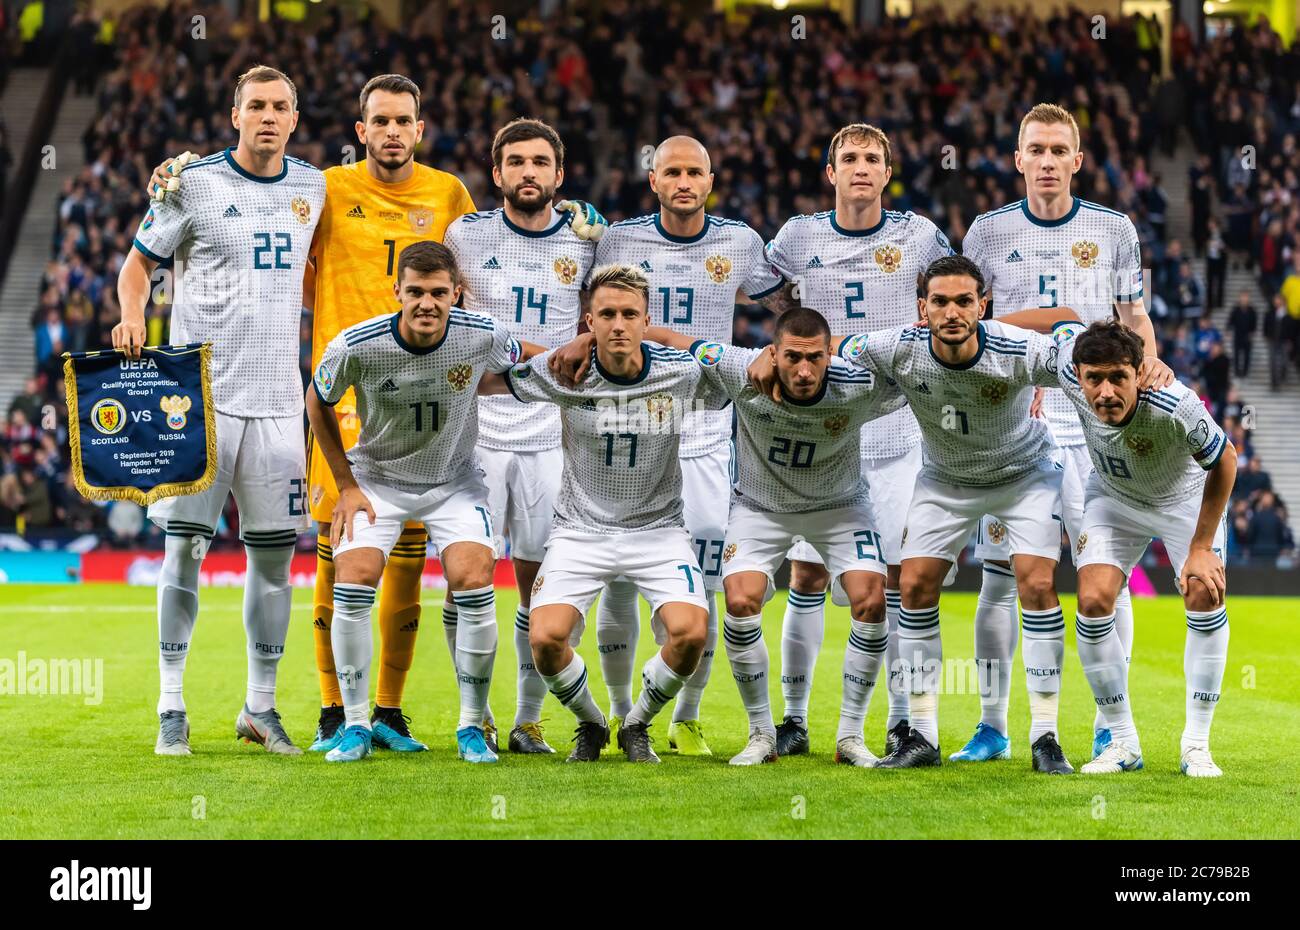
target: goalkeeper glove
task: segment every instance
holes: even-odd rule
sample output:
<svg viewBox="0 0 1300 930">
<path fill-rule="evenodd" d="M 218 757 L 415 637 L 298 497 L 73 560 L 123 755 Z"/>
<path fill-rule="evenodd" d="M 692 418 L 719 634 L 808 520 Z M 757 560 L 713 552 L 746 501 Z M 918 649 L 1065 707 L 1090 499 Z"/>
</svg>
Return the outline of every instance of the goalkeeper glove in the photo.
<svg viewBox="0 0 1300 930">
<path fill-rule="evenodd" d="M 164 187 L 154 182 L 150 184 L 150 194 L 153 201 L 162 203 L 167 192 L 173 192 L 178 190 L 180 185 L 180 174 L 183 168 L 191 162 L 198 160 L 198 156 L 193 153 L 186 151 L 176 158 L 171 160 L 166 169 L 166 173 L 169 177 Z"/>
<path fill-rule="evenodd" d="M 569 224 L 575 235 L 584 240 L 594 241 L 599 239 L 608 226 L 608 222 L 591 204 L 578 200 L 567 200 L 556 204 L 556 209 L 562 212 L 567 211 L 569 215 Z"/>
</svg>

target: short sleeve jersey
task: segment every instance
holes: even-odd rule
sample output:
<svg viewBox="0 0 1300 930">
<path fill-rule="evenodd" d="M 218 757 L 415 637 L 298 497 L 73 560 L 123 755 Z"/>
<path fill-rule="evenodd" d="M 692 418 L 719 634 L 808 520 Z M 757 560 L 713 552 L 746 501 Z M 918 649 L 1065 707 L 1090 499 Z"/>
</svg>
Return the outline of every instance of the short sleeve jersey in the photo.
<svg viewBox="0 0 1300 930">
<path fill-rule="evenodd" d="M 302 281 L 312 239 L 325 203 L 326 183 L 322 172 L 307 163 L 286 155 L 280 175 L 264 178 L 245 171 L 235 160 L 231 148 L 185 166 L 180 188 L 161 203 L 152 204 L 137 231 L 133 247 L 156 262 L 175 260 L 170 335 L 173 344 L 212 343 L 211 378 L 215 408 L 226 415 L 251 418 L 296 416 L 302 413 L 302 384 L 298 365 L 302 307 Z"/>
<path fill-rule="evenodd" d="M 1074 308 L 1084 325 L 1113 316 L 1113 304 L 1137 301 L 1144 296 L 1140 245 L 1134 225 L 1124 214 L 1075 197 L 1071 209 L 1060 220 L 1042 221 L 1032 214 L 1025 199 L 976 217 L 963 243 L 963 254 L 979 265 L 992 299 L 994 317 L 1027 309 L 1061 306 Z M 1062 445 L 1081 445 L 1085 441 L 1073 405 L 1056 391 L 1047 391 L 1043 410 L 1056 439 Z"/>
<path fill-rule="evenodd" d="M 691 353 L 733 401 L 738 423 L 738 479 L 732 499 L 737 506 L 768 513 L 798 513 L 843 508 L 865 501 L 868 489 L 862 475 L 858 433 L 863 424 L 891 412 L 906 404 L 901 392 L 877 378 L 873 371 L 833 359 L 819 393 L 804 401 L 787 397 L 779 404 L 749 384 L 748 366 L 762 351 L 697 341 Z"/>
<path fill-rule="evenodd" d="M 1062 391 L 1077 412 L 1097 474 L 1109 489 L 1126 501 L 1150 509 L 1166 508 L 1201 496 L 1207 472 L 1215 467 L 1222 455 L 1228 439 L 1195 393 L 1179 382 L 1157 391 L 1141 391 L 1133 415 L 1122 425 L 1108 425 L 1097 417 L 1086 400 L 1073 359 L 1074 338 L 1083 327 L 1076 327 L 1064 332 L 1058 330 L 1061 358 L 1059 377 Z"/>
<path fill-rule="evenodd" d="M 506 379 L 516 398 L 527 403 L 550 402 L 560 406 L 564 463 L 555 509 L 555 526 L 586 534 L 614 535 L 655 528 L 684 526 L 679 445 L 683 421 L 696 412 L 722 409 L 730 401 L 708 378 L 691 354 L 644 341 L 641 372 L 635 378 L 619 378 L 600 365 L 593 348 L 592 363 L 582 381 L 574 388 L 563 387 L 548 370 L 550 352 L 510 369 Z"/>
<path fill-rule="evenodd" d="M 449 227 L 443 241 L 452 251 L 465 284 L 463 307 L 491 317 L 521 339 L 551 348 L 567 343 L 576 335 L 581 312 L 581 288 L 595 258 L 595 244 L 574 236 L 565 216 L 551 209 L 551 222 L 543 232 L 519 228 L 499 209 L 464 215 Z M 560 441 L 559 413 L 555 407 L 530 407 L 507 395 L 479 397 L 480 444 L 491 449 L 528 452 L 557 448 Z"/>
<path fill-rule="evenodd" d="M 1057 384 L 1057 346 L 1051 337 L 994 321 L 979 322 L 977 352 L 968 362 L 955 366 L 941 361 L 934 353 L 929 329 L 912 327 L 855 335 L 843 341 L 839 353 L 850 362 L 874 368 L 880 378 L 893 383 L 904 393 L 920 424 L 923 440 L 923 474 L 945 483 L 961 486 L 993 486 L 1015 481 L 1052 459 L 1056 448 L 1046 423 L 1027 414 L 1033 387 Z"/>
<path fill-rule="evenodd" d="M 638 266 L 650 279 L 649 318 L 651 325 L 662 325 L 693 338 L 721 342 L 731 342 L 738 289 L 755 301 L 773 293 L 785 283 L 782 277 L 767 261 L 761 236 L 744 222 L 706 215 L 703 230 L 693 237 L 674 236 L 664 229 L 657 213 L 612 224 L 599 241 L 596 250 L 596 267 L 614 263 Z M 696 457 L 724 448 L 731 436 L 730 413 L 715 413 L 689 417 L 682 437 L 681 456 Z"/>
<path fill-rule="evenodd" d="M 880 224 L 865 230 L 846 230 L 838 224 L 834 210 L 790 218 L 767 247 L 768 258 L 784 277 L 797 283 L 800 303 L 823 314 L 835 333 L 882 329 L 911 324 L 918 316 L 917 279 L 933 260 L 954 253 L 945 235 L 928 219 L 910 212 L 883 211 Z M 892 458 L 903 454 L 916 445 L 921 435 L 914 415 L 905 406 L 892 415 L 865 424 L 861 432 L 861 456 L 869 459 Z"/>
<path fill-rule="evenodd" d="M 385 314 L 347 328 L 330 342 L 314 374 L 314 388 L 326 404 L 335 405 L 351 387 L 355 389 L 361 430 L 358 442 L 347 454 L 356 476 L 375 484 L 414 494 L 464 476 L 475 467 L 474 449 L 477 432 L 476 390 L 483 372 L 504 372 L 521 359 L 521 347 L 507 329 L 486 317 L 453 308 L 442 341 L 424 349 L 408 343 L 399 332 L 399 314 Z"/>
</svg>

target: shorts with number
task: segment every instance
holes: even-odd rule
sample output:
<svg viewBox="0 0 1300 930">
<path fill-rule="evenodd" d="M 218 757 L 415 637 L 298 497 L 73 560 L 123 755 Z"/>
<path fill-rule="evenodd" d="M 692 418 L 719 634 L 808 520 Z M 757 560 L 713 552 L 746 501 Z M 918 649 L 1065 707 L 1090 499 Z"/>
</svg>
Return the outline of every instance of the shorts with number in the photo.
<svg viewBox="0 0 1300 930">
<path fill-rule="evenodd" d="M 917 445 L 902 455 L 889 458 L 862 460 L 862 472 L 868 483 L 873 518 L 872 525 L 879 534 L 887 564 L 897 565 L 901 560 L 902 537 L 917 476 L 922 465 L 921 448 Z M 824 564 L 816 550 L 806 543 L 798 543 L 789 550 L 788 559 Z"/>
<path fill-rule="evenodd" d="M 563 453 L 559 447 L 541 451 L 515 452 L 478 446 L 476 453 L 480 465 L 484 471 L 498 552 L 504 552 L 503 538 L 508 532 L 511 557 L 537 562 L 544 558 L 563 466 Z"/>
<path fill-rule="evenodd" d="M 550 604 L 569 604 L 584 617 L 604 586 L 611 581 L 628 581 L 636 586 L 656 613 L 666 603 L 682 602 L 707 610 L 705 584 L 685 528 L 670 527 L 611 535 L 581 533 L 559 527 L 552 532 L 543 561 L 532 590 L 531 610 Z"/>
<path fill-rule="evenodd" d="M 979 487 L 951 485 L 924 475 L 918 476 L 903 540 L 902 559 L 932 557 L 955 563 L 976 527 L 982 524 L 992 534 L 994 543 L 1006 542 L 1008 555 L 1024 554 L 1059 560 L 1061 552 L 1060 491 L 1063 472 L 1055 462 L 1045 462 L 1023 477 L 1001 485 Z"/>
<path fill-rule="evenodd" d="M 378 548 L 387 559 L 407 523 L 414 522 L 423 524 L 440 552 L 455 543 L 470 542 L 481 544 L 495 551 L 487 490 L 480 471 L 474 470 L 465 476 L 430 488 L 422 493 L 406 492 L 376 485 L 358 477 L 358 485 L 376 513 L 373 525 L 363 510 L 354 516 L 352 540 L 348 540 L 345 532 L 334 550 L 335 560 L 341 553 L 360 548 Z"/>
<path fill-rule="evenodd" d="M 1086 445 L 1061 446 L 1057 452 L 1058 460 L 1062 466 L 1061 516 L 1071 547 L 1071 553 L 1081 530 L 1085 492 L 1088 481 L 1093 469 L 1092 460 Z M 979 560 L 1008 561 L 1010 556 L 1005 534 L 996 518 L 985 514 L 975 534 L 974 557 Z"/>
<path fill-rule="evenodd" d="M 161 499 L 148 507 L 148 517 L 170 535 L 199 535 L 212 538 L 229 494 L 233 492 L 239 511 L 241 539 L 248 534 L 265 536 L 269 533 L 297 535 L 308 528 L 304 435 L 301 416 L 252 418 L 230 416 L 217 411 L 215 415 L 217 439 L 217 474 L 211 487 L 202 493 Z"/>
<path fill-rule="evenodd" d="M 733 460 L 731 443 L 702 456 L 681 459 L 683 480 L 682 493 L 685 523 L 698 563 L 703 571 L 706 589 L 712 593 L 720 589 L 723 571 L 722 555 L 725 544 L 733 480 L 732 468 Z"/>
<path fill-rule="evenodd" d="M 832 596 L 834 603 L 843 605 L 848 602 L 842 587 L 841 576 L 849 571 L 867 571 L 885 575 L 887 563 L 881 536 L 874 528 L 871 504 L 864 502 L 859 505 L 821 511 L 794 513 L 768 513 L 737 506 L 732 508 L 724 557 L 723 578 L 743 572 L 755 571 L 764 573 L 768 579 L 765 602 L 774 592 L 774 575 L 796 538 L 826 566 L 832 578 Z"/>
<path fill-rule="evenodd" d="M 1160 538 L 1164 544 L 1177 578 L 1181 575 L 1199 517 L 1201 502 L 1199 495 L 1176 505 L 1154 509 L 1126 501 L 1111 492 L 1102 479 L 1094 475 L 1087 488 L 1082 531 L 1074 547 L 1076 565 L 1105 564 L 1116 566 L 1128 576 L 1154 538 Z M 1224 555 L 1226 535 L 1225 517 L 1220 519 L 1212 544 L 1213 551 L 1222 560 Z"/>
</svg>

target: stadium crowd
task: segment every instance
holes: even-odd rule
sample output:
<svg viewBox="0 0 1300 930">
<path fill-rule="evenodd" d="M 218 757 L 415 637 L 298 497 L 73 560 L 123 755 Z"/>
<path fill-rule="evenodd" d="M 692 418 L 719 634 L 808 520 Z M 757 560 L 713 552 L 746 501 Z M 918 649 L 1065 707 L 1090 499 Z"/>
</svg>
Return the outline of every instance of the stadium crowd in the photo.
<svg viewBox="0 0 1300 930">
<path fill-rule="evenodd" d="M 1012 155 L 1020 115 L 1038 100 L 1061 100 L 1076 114 L 1086 155 L 1074 192 L 1128 214 L 1138 230 L 1153 286 L 1148 301 L 1169 365 L 1197 390 L 1233 439 L 1243 464 L 1232 516 L 1232 557 L 1287 557 L 1294 548 L 1286 513 L 1253 449 L 1236 379 L 1252 364 L 1251 342 L 1262 337 L 1275 386 L 1295 362 L 1300 323 L 1300 153 L 1300 59 L 1265 26 L 1237 31 L 1196 49 L 1183 26 L 1173 34 L 1173 75 L 1162 80 L 1151 22 L 1134 17 L 1109 22 L 1106 42 L 1092 39 L 1092 18 L 1077 11 L 1042 20 L 1021 13 L 959 14 L 929 13 L 868 30 L 846 28 L 828 13 L 808 12 L 805 33 L 792 36 L 790 17 L 760 14 L 747 23 L 691 13 L 671 0 L 615 1 L 588 16 L 512 23 L 507 41 L 465 42 L 463 36 L 484 27 L 470 4 L 426 8 L 399 33 L 332 7 L 304 26 L 230 19 L 220 4 L 197 8 L 207 17 L 204 39 L 194 38 L 189 6 L 127 11 L 111 26 L 112 54 L 76 84 L 95 87 L 99 112 L 83 138 L 86 168 L 65 184 L 58 205 L 58 226 L 33 315 L 35 375 L 0 421 L 0 532 L 49 528 L 108 531 L 108 508 L 81 501 L 69 479 L 60 353 L 106 346 L 119 313 L 114 284 L 146 202 L 142 189 L 154 163 L 186 149 L 206 154 L 234 142 L 227 102 L 235 74 L 257 62 L 273 63 L 295 77 L 302 116 L 289 152 L 322 167 L 361 156 L 353 128 L 356 96 L 368 76 L 393 70 L 421 81 L 426 131 L 417 158 L 460 176 L 480 207 L 497 203 L 487 155 L 495 128 L 515 114 L 536 115 L 556 127 L 567 145 L 563 195 L 593 200 L 611 221 L 658 209 L 642 170 L 654 141 L 676 133 L 696 134 L 710 151 L 716 176 L 709 212 L 744 220 L 770 239 L 788 216 L 829 208 L 825 144 L 845 122 L 871 121 L 891 135 L 894 173 L 884 205 L 929 214 L 957 245 L 975 215 L 1023 195 Z M 1167 196 L 1151 164 L 1157 144 L 1168 150 L 1185 124 L 1200 154 L 1191 171 L 1193 225 L 1191 250 L 1166 235 Z M 1258 268 L 1259 292 L 1236 295 L 1232 314 L 1224 308 L 1224 266 L 1230 260 Z M 768 342 L 772 321 L 760 307 L 738 306 L 734 340 L 750 346 Z M 121 518 L 107 542 L 139 545 L 152 531 L 147 521 Z M 167 305 L 157 301 L 148 312 L 149 345 L 166 340 Z M 1240 145 L 1256 145 L 1258 168 L 1241 171 Z M 219 541 L 238 538 L 233 505 L 219 530 Z"/>
</svg>

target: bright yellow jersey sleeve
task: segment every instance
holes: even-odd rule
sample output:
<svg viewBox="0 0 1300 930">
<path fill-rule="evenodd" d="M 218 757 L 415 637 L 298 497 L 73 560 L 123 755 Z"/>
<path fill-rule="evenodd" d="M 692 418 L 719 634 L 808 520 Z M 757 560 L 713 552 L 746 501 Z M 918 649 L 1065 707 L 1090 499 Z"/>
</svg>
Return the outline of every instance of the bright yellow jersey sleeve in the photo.
<svg viewBox="0 0 1300 930">
<path fill-rule="evenodd" d="M 324 214 L 318 228 L 313 253 L 316 263 L 312 357 L 314 370 L 330 340 L 346 327 L 381 313 L 398 311 L 393 285 L 398 255 L 406 245 L 423 240 L 441 241 L 448 226 L 459 217 L 475 210 L 471 197 L 458 176 L 416 163 L 412 178 L 397 184 L 384 183 L 370 176 L 365 161 L 326 169 L 327 196 Z"/>
</svg>

